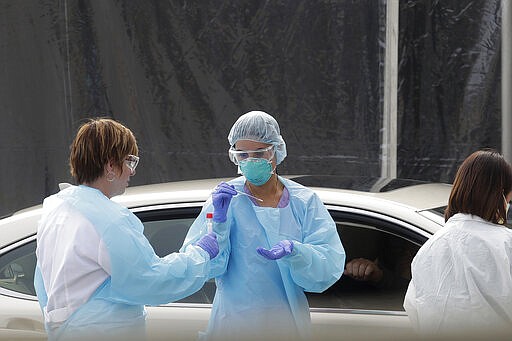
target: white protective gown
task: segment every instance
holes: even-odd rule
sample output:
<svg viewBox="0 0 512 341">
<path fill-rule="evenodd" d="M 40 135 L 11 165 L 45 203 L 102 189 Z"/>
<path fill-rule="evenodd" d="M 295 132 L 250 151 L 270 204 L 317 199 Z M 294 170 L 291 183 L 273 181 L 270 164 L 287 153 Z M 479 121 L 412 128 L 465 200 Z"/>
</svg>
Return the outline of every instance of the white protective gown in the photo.
<svg viewBox="0 0 512 341">
<path fill-rule="evenodd" d="M 43 206 L 44 210 L 38 227 L 37 244 L 37 264 L 34 282 L 37 294 L 45 319 L 45 325 L 50 340 L 75 338 L 102 340 L 118 336 L 123 340 L 144 340 L 145 314 L 144 304 L 158 305 L 180 299 L 199 290 L 208 278 L 210 263 L 208 253 L 196 246 L 191 245 L 180 253 L 174 253 L 162 258 L 158 257 L 143 234 L 144 227 L 139 219 L 126 208 L 110 200 L 97 189 L 81 185 L 70 187 L 45 199 Z"/>
<path fill-rule="evenodd" d="M 439 231 L 420 248 L 412 263 L 412 278 L 405 297 L 404 307 L 414 327 L 422 333 L 467 332 L 473 330 L 509 328 L 512 324 L 512 231 L 506 227 L 488 222 L 477 216 L 459 213 L 451 217 L 443 228 Z"/>
<path fill-rule="evenodd" d="M 232 198 L 225 223 L 214 224 L 214 231 L 217 235 L 220 249 L 219 255 L 212 262 L 210 275 L 216 278 L 217 287 L 210 320 L 204 340 L 229 340 L 272 339 L 287 340 L 310 339 L 310 319 L 308 303 L 304 291 L 322 292 L 338 280 L 344 269 L 345 253 L 336 229 L 336 225 L 325 207 L 313 191 L 297 183 L 280 177 L 279 179 L 286 187 L 289 193 L 289 204 L 282 208 L 263 207 L 255 206 L 247 196 L 239 195 Z M 266 259 L 257 253 L 257 247 L 270 248 L 283 239 L 293 240 L 294 246 L 293 253 L 276 261 Z M 213 212 L 212 202 L 209 200 L 189 230 L 183 248 L 197 240 L 206 232 L 205 218 L 206 212 Z M 245 180 L 243 176 L 229 182 L 238 190 L 243 191 Z"/>
</svg>

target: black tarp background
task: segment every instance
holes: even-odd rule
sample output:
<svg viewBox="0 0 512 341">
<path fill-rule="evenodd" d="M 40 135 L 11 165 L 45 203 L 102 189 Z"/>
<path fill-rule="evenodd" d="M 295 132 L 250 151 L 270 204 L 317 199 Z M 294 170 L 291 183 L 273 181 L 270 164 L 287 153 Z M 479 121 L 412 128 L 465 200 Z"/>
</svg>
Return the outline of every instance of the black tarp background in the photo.
<svg viewBox="0 0 512 341">
<path fill-rule="evenodd" d="M 500 1 L 487 1 L 437 0 L 433 1 L 400 1 L 399 67 L 398 114 L 398 177 L 451 183 L 461 161 L 478 148 L 489 147 L 501 150 L 501 16 Z"/>
<path fill-rule="evenodd" d="M 385 0 L 322 1 L 318 0 L 235 1 L 93 0 L 0 0 L 0 175 L 0 215 L 40 202 L 46 196 L 55 192 L 59 182 L 71 181 L 67 165 L 68 147 L 80 123 L 87 117 L 107 115 L 119 120 L 133 130 L 139 141 L 141 163 L 131 185 L 167 181 L 236 175 L 236 169 L 227 158 L 227 132 L 238 116 L 250 110 L 265 110 L 278 118 L 288 149 L 288 157 L 278 169 L 280 174 L 334 174 L 343 176 L 374 177 L 380 176 L 380 162 L 385 34 Z M 474 149 L 484 146 L 499 148 L 500 138 L 500 45 L 500 1 L 400 1 L 399 70 L 399 176 L 416 179 L 451 182 L 457 164 Z"/>
</svg>

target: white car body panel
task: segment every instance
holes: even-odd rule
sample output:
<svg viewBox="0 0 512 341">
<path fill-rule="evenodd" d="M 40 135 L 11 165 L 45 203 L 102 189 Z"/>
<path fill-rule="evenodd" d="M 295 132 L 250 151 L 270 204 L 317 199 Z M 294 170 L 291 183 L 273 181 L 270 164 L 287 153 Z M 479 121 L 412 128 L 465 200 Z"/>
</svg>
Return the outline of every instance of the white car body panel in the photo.
<svg viewBox="0 0 512 341">
<path fill-rule="evenodd" d="M 349 190 L 337 190 L 312 187 L 329 209 L 355 213 L 373 214 L 378 217 L 399 223 L 427 238 L 437 231 L 443 224 L 442 217 L 426 210 L 446 205 L 451 186 L 443 184 L 428 184 L 405 188 L 383 193 L 367 193 Z M 328 339 L 329 335 L 337 335 L 341 338 L 351 335 L 363 336 L 377 329 L 382 333 L 391 333 L 402 334 L 411 332 L 406 312 L 382 312 L 354 310 L 344 310 L 313 308 L 311 314 L 315 339 Z M 130 208 L 135 212 L 163 206 L 188 207 L 192 203 L 197 207 L 210 197 L 212 189 L 221 181 L 230 179 L 211 179 L 158 184 L 128 188 L 125 194 L 114 198 L 114 200 Z M 148 315 L 148 340 L 170 339 L 169 328 L 173 330 L 172 339 L 196 339 L 198 331 L 205 330 L 209 318 L 211 305 L 203 304 L 172 303 L 157 307 L 147 307 Z M 0 288 L 0 339 L 7 335 L 14 339 L 26 332 L 26 340 L 42 338 L 44 332 L 41 312 L 38 303 L 33 296 L 18 294 L 14 295 L 4 288 Z M 42 209 L 40 205 L 33 208 L 23 210 L 7 218 L 0 220 L 0 255 L 30 240 L 34 240 L 38 221 Z"/>
</svg>

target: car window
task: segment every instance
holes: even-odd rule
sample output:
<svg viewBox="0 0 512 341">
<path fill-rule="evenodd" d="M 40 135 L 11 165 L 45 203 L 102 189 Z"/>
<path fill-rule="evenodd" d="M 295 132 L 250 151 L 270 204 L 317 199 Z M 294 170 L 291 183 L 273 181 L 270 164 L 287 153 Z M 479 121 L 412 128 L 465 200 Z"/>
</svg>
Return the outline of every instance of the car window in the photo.
<svg viewBox="0 0 512 341">
<path fill-rule="evenodd" d="M 190 226 L 194 220 L 193 218 L 179 218 L 175 219 L 169 218 L 170 219 L 143 222 L 144 226 L 144 233 L 146 237 L 150 242 L 155 252 L 159 257 L 163 257 L 171 253 L 178 251 L 182 245 Z"/>
<path fill-rule="evenodd" d="M 337 229 L 346 251 L 348 261 L 355 258 L 366 258 L 377 262 L 379 266 L 386 274 L 385 281 L 376 285 L 356 281 L 345 276 L 322 294 L 307 293 L 311 308 L 330 308 L 403 311 L 403 300 L 410 277 L 410 263 L 420 246 L 427 238 L 416 236 L 404 227 L 376 219 L 370 219 L 363 216 L 340 216 L 336 211 L 331 212 L 337 224 Z M 178 251 L 182 244 L 189 227 L 193 222 L 198 212 L 187 212 L 183 214 L 176 211 L 162 211 L 160 212 L 145 212 L 145 216 L 140 216 L 145 226 L 145 233 L 159 256 L 164 256 L 169 253 Z M 215 292 L 215 282 L 211 280 L 205 284 L 201 290 L 178 302 L 203 303 L 212 303 Z"/>
<path fill-rule="evenodd" d="M 381 285 L 372 285 L 354 280 L 345 276 L 323 293 L 307 293 L 310 307 L 317 308 L 365 309 L 372 310 L 403 310 L 402 303 L 410 276 L 409 272 L 411 260 L 426 237 L 419 237 L 402 226 L 376 219 L 370 219 L 360 215 L 343 215 L 336 211 L 331 211 L 347 255 L 347 261 L 356 258 L 366 258 L 377 262 L 381 268 L 385 269 L 388 276 L 386 282 Z M 201 207 L 175 209 L 150 210 L 135 212 L 145 226 L 145 234 L 157 254 L 162 257 L 168 254 L 179 250 L 190 226 L 199 212 Z M 36 243 L 34 240 L 0 255 L 0 288 L 28 295 L 35 295 L 33 280 L 36 259 L 35 255 Z M 183 303 L 212 303 L 215 292 L 215 283 L 212 278 L 199 291 L 179 301 Z"/>
<path fill-rule="evenodd" d="M 34 284 L 33 286 L 36 258 L 35 254 L 36 244 L 35 240 L 10 251 L 0 256 L 0 287 L 6 289 L 28 295 L 35 295 Z"/>
<path fill-rule="evenodd" d="M 158 256 L 163 257 L 171 253 L 179 251 L 179 250 L 182 245 L 190 226 L 193 222 L 195 218 L 172 218 L 174 214 L 166 219 L 161 220 L 147 221 L 143 222 L 144 226 L 144 233 L 153 247 Z M 185 298 L 178 301 L 180 303 L 212 303 L 215 292 L 215 284 L 214 279 L 211 279 L 197 292 Z"/>
<path fill-rule="evenodd" d="M 447 206 L 440 206 L 442 207 L 438 207 L 428 210 L 430 211 L 443 217 L 444 217 L 445 209 L 446 211 Z"/>
<path fill-rule="evenodd" d="M 152 245 L 156 254 L 162 257 L 173 252 L 178 252 L 184 240 L 190 226 L 199 212 L 200 207 L 195 208 L 185 208 L 161 210 L 150 210 L 135 212 L 142 221 L 145 227 L 144 233 Z M 36 246 L 36 241 L 32 240 L 12 250 L 0 255 L 0 287 L 10 291 L 33 296 L 36 295 L 33 282 L 36 263 L 36 258 L 35 254 Z M 205 284 L 201 290 L 194 294 L 177 302 L 198 303 L 212 303 L 215 290 L 215 284 L 213 279 Z"/>
<path fill-rule="evenodd" d="M 136 213 L 144 225 L 144 233 L 153 247 L 158 256 L 163 257 L 174 252 L 178 252 L 184 241 L 189 228 L 194 221 L 200 210 L 200 206 L 196 208 L 183 208 L 165 209 L 141 212 Z M 197 292 L 176 302 L 181 303 L 205 303 L 212 304 L 216 288 L 214 279 L 211 279 Z"/>
<path fill-rule="evenodd" d="M 357 218 L 345 219 L 335 218 L 337 229 L 345 249 L 347 263 L 354 259 L 363 258 L 373 261 L 382 270 L 384 275 L 379 283 L 373 283 L 355 280 L 345 275 L 325 292 L 320 294 L 312 293 L 307 293 L 310 307 L 327 308 L 403 311 L 403 300 L 411 277 L 410 272 L 410 263 L 423 241 L 415 240 L 410 238 L 410 232 L 399 226 L 373 219 L 369 220 L 361 216 Z M 399 232 L 403 230 L 403 235 Z"/>
</svg>

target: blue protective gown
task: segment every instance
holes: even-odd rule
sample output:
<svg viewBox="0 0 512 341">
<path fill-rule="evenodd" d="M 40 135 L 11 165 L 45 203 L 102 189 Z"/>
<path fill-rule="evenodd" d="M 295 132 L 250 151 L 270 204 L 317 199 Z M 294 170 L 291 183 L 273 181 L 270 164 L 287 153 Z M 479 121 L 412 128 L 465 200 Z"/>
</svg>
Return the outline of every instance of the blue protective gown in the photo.
<svg viewBox="0 0 512 341">
<path fill-rule="evenodd" d="M 130 210 L 107 198 L 98 190 L 85 186 L 72 186 L 56 194 L 59 198 L 72 205 L 91 222 L 107 248 L 111 265 L 111 275 L 82 306 L 77 309 L 62 325 L 55 329 L 47 328 L 50 340 L 63 338 L 92 335 L 109 338 L 121 331 L 132 339 L 142 339 L 144 334 L 145 318 L 144 304 L 153 305 L 163 304 L 183 298 L 200 289 L 208 278 L 210 268 L 209 255 L 198 247 L 191 246 L 182 253 L 176 253 L 160 258 L 154 253 L 153 249 L 143 234 L 143 224 Z M 47 297 L 42 276 L 38 266 L 35 276 L 35 286 L 40 305 L 44 309 L 47 303 Z"/>
<path fill-rule="evenodd" d="M 292 339 L 296 337 L 310 338 L 310 317 L 308 303 L 304 291 L 315 292 L 322 292 L 338 280 L 343 272 L 345 260 L 345 252 L 338 235 L 335 224 L 324 205 L 313 191 L 292 181 L 279 177 L 290 194 L 289 204 L 283 208 L 260 207 L 253 204 L 249 198 L 241 195 L 233 197 L 228 210 L 226 223 L 214 224 L 214 231 L 217 235 L 220 249 L 219 255 L 212 261 L 210 275 L 216 278 L 217 289 L 213 303 L 213 307 L 205 339 L 239 339 L 249 336 L 261 335 L 263 331 L 268 331 L 270 336 L 278 336 Z M 270 248 L 283 239 L 293 240 L 294 248 L 292 254 L 276 261 L 268 260 L 255 252 L 258 247 Z M 203 208 L 201 213 L 190 228 L 183 247 L 198 240 L 206 232 L 205 217 L 207 212 L 213 212 L 212 203 L 210 199 Z M 245 177 L 240 177 L 229 182 L 238 190 L 243 191 Z"/>
</svg>

